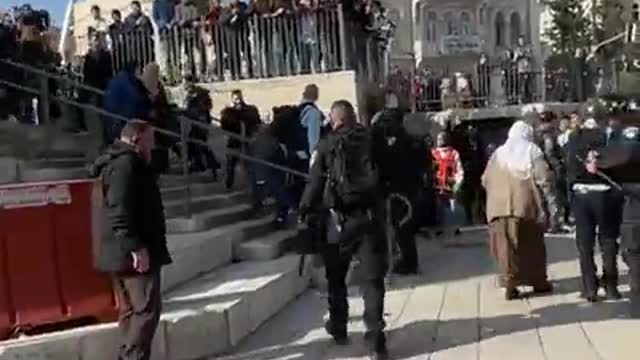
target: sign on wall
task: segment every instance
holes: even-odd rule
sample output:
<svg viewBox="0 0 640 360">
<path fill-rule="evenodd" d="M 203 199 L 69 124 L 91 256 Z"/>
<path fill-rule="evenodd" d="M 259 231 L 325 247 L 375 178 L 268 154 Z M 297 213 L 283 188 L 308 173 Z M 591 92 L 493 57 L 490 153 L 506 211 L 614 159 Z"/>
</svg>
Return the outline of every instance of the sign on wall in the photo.
<svg viewBox="0 0 640 360">
<path fill-rule="evenodd" d="M 442 37 L 442 55 L 452 55 L 466 53 L 471 52 L 476 53 L 480 53 L 482 50 L 482 42 L 479 35 L 447 35 Z"/>
</svg>

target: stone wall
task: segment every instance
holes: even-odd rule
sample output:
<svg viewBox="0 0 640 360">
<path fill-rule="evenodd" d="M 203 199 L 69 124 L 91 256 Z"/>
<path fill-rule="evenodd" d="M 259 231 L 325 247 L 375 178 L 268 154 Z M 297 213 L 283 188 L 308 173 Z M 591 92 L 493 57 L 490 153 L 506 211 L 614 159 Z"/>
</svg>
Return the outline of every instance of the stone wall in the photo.
<svg viewBox="0 0 640 360">
<path fill-rule="evenodd" d="M 274 106 L 294 104 L 299 104 L 305 86 L 309 84 L 316 84 L 320 90 L 320 98 L 317 105 L 327 113 L 333 101 L 343 99 L 350 101 L 355 105 L 357 104 L 357 88 L 355 75 L 354 71 L 347 71 L 325 74 L 305 75 L 267 79 L 258 79 L 220 82 L 220 83 L 199 84 L 210 91 L 214 106 L 214 116 L 218 117 L 221 111 L 230 101 L 230 93 L 237 88 L 243 91 L 246 102 L 257 106 L 261 114 L 265 115 L 269 114 Z M 170 91 L 175 101 L 180 95 L 175 88 Z"/>
</svg>

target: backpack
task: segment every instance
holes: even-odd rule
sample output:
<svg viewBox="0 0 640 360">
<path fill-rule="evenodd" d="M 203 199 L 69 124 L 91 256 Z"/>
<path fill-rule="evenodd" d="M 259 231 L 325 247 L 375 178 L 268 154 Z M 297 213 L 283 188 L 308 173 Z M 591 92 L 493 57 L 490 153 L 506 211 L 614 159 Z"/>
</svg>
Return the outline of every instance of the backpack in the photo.
<svg viewBox="0 0 640 360">
<path fill-rule="evenodd" d="M 369 131 L 363 127 L 359 125 L 345 133 L 332 135 L 329 140 L 330 146 L 327 176 L 328 183 L 325 187 L 325 195 L 326 205 L 330 208 L 338 210 L 348 210 L 356 208 L 367 208 L 373 204 L 378 180 L 377 170 L 373 162 L 371 137 Z"/>
</svg>

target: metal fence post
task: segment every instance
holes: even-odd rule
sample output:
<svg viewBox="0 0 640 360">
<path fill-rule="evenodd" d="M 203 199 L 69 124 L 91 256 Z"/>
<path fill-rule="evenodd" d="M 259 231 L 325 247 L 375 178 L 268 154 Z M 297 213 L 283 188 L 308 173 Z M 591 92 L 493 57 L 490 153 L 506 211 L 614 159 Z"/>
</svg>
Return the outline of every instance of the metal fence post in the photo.
<svg viewBox="0 0 640 360">
<path fill-rule="evenodd" d="M 181 156 L 182 164 L 183 177 L 186 181 L 184 191 L 184 202 L 185 216 L 190 218 L 192 214 L 191 209 L 191 203 L 190 180 L 189 175 L 188 152 L 188 141 L 187 124 L 184 119 L 180 119 L 180 135 L 182 152 Z"/>
<path fill-rule="evenodd" d="M 343 5 L 339 3 L 337 9 L 338 16 L 339 36 L 341 56 L 341 66 L 342 70 L 348 70 L 348 65 L 347 59 L 348 55 L 347 50 L 347 45 L 346 26 Z"/>
<path fill-rule="evenodd" d="M 51 125 L 50 112 L 49 82 L 48 77 L 40 76 L 40 92 L 39 97 L 36 98 L 37 106 L 33 106 L 34 103 L 30 104 L 33 108 L 34 114 L 34 118 L 38 120 L 38 124 L 44 124 Z"/>
</svg>

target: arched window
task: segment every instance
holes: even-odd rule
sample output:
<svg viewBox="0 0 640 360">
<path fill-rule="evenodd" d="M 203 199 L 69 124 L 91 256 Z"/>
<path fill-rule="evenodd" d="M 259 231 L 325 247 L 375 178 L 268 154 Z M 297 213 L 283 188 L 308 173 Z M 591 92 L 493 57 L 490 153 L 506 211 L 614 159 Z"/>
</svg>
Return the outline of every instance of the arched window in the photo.
<svg viewBox="0 0 640 360">
<path fill-rule="evenodd" d="M 513 12 L 511 15 L 510 20 L 510 44 L 514 46 L 518 44 L 518 38 L 522 35 L 521 32 L 521 20 L 520 16 L 517 12 Z"/>
<path fill-rule="evenodd" d="M 444 16 L 444 20 L 446 28 L 446 34 L 449 35 L 456 35 L 459 33 L 458 24 L 454 15 L 452 12 L 446 12 Z"/>
<path fill-rule="evenodd" d="M 473 32 L 471 16 L 468 12 L 463 12 L 460 17 L 460 22 L 461 34 L 464 35 L 471 35 Z"/>
<path fill-rule="evenodd" d="M 495 24 L 495 45 L 498 46 L 504 46 L 505 44 L 505 25 L 506 27 L 504 16 L 501 12 L 496 13 Z"/>
<path fill-rule="evenodd" d="M 425 40 L 430 43 L 435 43 L 437 40 L 437 14 L 433 12 L 429 12 L 426 17 L 426 22 L 425 27 L 426 35 Z"/>
<path fill-rule="evenodd" d="M 632 18 L 634 22 L 639 22 L 640 20 L 640 4 L 637 2 L 635 2 L 632 6 Z"/>
</svg>

